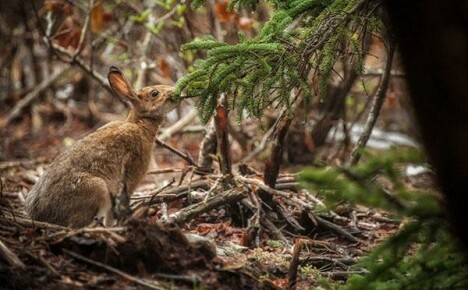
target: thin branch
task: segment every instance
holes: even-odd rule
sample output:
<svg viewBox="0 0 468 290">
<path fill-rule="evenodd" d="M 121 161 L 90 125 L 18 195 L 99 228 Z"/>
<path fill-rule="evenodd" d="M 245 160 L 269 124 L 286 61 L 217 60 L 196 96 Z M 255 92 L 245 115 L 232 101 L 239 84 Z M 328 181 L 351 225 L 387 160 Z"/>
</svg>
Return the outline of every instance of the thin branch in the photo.
<svg viewBox="0 0 468 290">
<path fill-rule="evenodd" d="M 275 138 L 273 142 L 273 147 L 272 152 L 269 159 L 265 162 L 264 177 L 264 183 L 273 188 L 275 187 L 279 172 L 280 167 L 283 160 L 283 147 L 285 138 L 292 120 L 292 117 L 286 114 L 281 120 L 278 125 L 277 129 L 275 132 Z"/>
<path fill-rule="evenodd" d="M 10 223 L 15 224 L 15 226 L 27 227 L 40 228 L 44 228 L 56 230 L 61 230 L 66 229 L 65 227 L 58 225 L 52 224 L 45 222 L 35 221 L 28 218 L 19 217 L 12 215 L 7 212 L 4 212 L 4 214 L 3 219 L 0 219 L 0 224 L 3 223 Z"/>
<path fill-rule="evenodd" d="M 287 114 L 287 110 L 283 110 L 280 114 L 280 115 L 277 119 L 273 125 L 264 135 L 259 145 L 248 155 L 241 160 L 240 163 L 246 163 L 262 152 L 266 147 L 268 143 L 273 135 L 278 124 L 285 114 Z"/>
<path fill-rule="evenodd" d="M 344 237 L 345 238 L 349 241 L 353 243 L 357 243 L 360 241 L 359 240 L 347 231 L 341 227 L 331 222 L 316 215 L 315 215 L 310 219 L 315 219 L 317 221 L 318 225 L 322 227 L 336 233 L 340 236 Z"/>
<path fill-rule="evenodd" d="M 288 272 L 288 286 L 290 290 L 294 290 L 296 289 L 297 279 L 297 275 L 300 259 L 299 261 L 301 251 L 306 241 L 302 239 L 298 239 L 295 244 L 294 247 L 292 256 Z"/>
<path fill-rule="evenodd" d="M 166 143 L 156 138 L 155 142 L 159 145 L 167 149 L 175 154 L 180 157 L 188 163 L 188 164 L 198 168 L 198 167 L 189 155 L 178 150 Z"/>
<path fill-rule="evenodd" d="M 138 74 L 135 83 L 135 88 L 141 88 L 145 80 L 146 73 L 149 67 L 146 62 L 149 45 L 152 38 L 153 34 L 150 29 L 147 29 L 143 40 L 141 44 L 140 67 L 138 70 Z M 153 27 L 156 22 L 156 19 L 153 14 L 153 10 L 155 3 L 151 1 L 148 8 L 151 12 L 148 18 L 147 26 Z"/>
<path fill-rule="evenodd" d="M 209 126 L 201 143 L 198 161 L 198 166 L 203 170 L 209 172 L 213 172 L 213 159 L 211 156 L 216 153 L 217 147 L 216 128 L 215 130 L 214 120 L 207 126 Z"/>
<path fill-rule="evenodd" d="M 94 4 L 94 0 L 90 0 L 89 3 L 89 10 L 85 18 L 83 27 L 81 31 L 80 36 L 79 42 L 77 48 L 73 54 L 72 58 L 73 60 L 81 53 L 84 48 L 84 47 L 83 43 L 87 33 L 90 21 L 90 17 L 92 13 Z"/>
<path fill-rule="evenodd" d="M 0 125 L 0 129 L 6 126 L 15 118 L 19 116 L 23 109 L 30 105 L 32 101 L 33 101 L 46 89 L 50 86 L 60 77 L 70 69 L 69 65 L 59 69 L 47 78 L 45 79 L 37 86 L 30 92 L 27 94 L 15 105 L 6 118 Z"/>
<path fill-rule="evenodd" d="M 195 218 L 200 215 L 223 205 L 230 204 L 241 200 L 247 197 L 246 192 L 241 188 L 234 188 L 236 189 L 231 189 L 218 194 L 210 198 L 205 202 L 201 202 L 184 208 L 177 212 L 170 215 L 168 221 L 169 223 L 174 222 L 180 224 L 187 222 Z"/>
<path fill-rule="evenodd" d="M 372 101 L 371 107 L 368 116 L 367 120 L 364 126 L 364 129 L 352 152 L 347 164 L 349 166 L 355 165 L 359 161 L 361 154 L 362 149 L 366 146 L 381 110 L 383 104 L 385 100 L 386 94 L 388 88 L 391 75 L 391 71 L 392 65 L 395 49 L 395 44 L 391 40 L 389 47 L 386 63 L 385 70 L 382 77 L 379 87 Z"/>
<path fill-rule="evenodd" d="M 332 223 L 318 216 L 313 213 L 314 207 L 308 203 L 305 202 L 297 197 L 296 194 L 286 192 L 274 189 L 266 185 L 262 182 L 256 179 L 248 178 L 241 176 L 236 176 L 236 179 L 242 182 L 252 184 L 257 186 L 261 189 L 275 195 L 282 197 L 287 201 L 291 202 L 297 205 L 301 208 L 307 211 L 312 221 L 316 222 L 317 225 L 327 229 L 331 230 L 341 236 L 354 243 L 358 242 L 358 239 L 353 236 L 345 230 L 339 226 Z"/>
<path fill-rule="evenodd" d="M 114 94 L 112 90 L 108 84 L 107 78 L 98 72 L 96 71 L 89 65 L 78 55 L 73 58 L 72 58 L 73 56 L 64 48 L 58 45 L 54 44 L 52 44 L 51 48 L 55 51 L 63 54 L 67 56 L 72 59 L 67 61 L 61 58 L 61 60 L 70 64 L 75 65 L 75 64 L 86 73 L 94 79 L 109 92 L 109 94 L 113 96 Z M 120 100 L 120 98 L 116 99 Z"/>
<path fill-rule="evenodd" d="M 186 169 L 180 168 L 165 168 L 163 169 L 159 169 L 150 171 L 145 174 L 150 175 L 156 175 L 166 173 L 175 173 L 182 172 Z"/>
<path fill-rule="evenodd" d="M 19 259 L 17 255 L 13 252 L 0 240 L 0 257 L 10 265 L 11 267 L 24 269 L 25 268 L 25 264 Z"/>
<path fill-rule="evenodd" d="M 48 28 L 44 30 L 41 26 L 39 27 L 43 33 L 46 41 L 46 43 L 51 50 L 60 60 L 64 62 L 72 65 L 76 65 L 95 80 L 108 91 L 109 94 L 113 96 L 114 94 L 112 90 L 108 84 L 107 80 L 104 76 L 97 72 L 89 65 L 85 63 L 85 62 L 79 55 L 81 52 L 80 46 L 73 54 L 63 47 L 52 42 L 50 34 L 49 28 L 52 24 L 49 20 L 48 24 Z M 38 12 L 36 6 L 34 5 L 34 1 L 31 1 L 37 18 L 39 19 Z M 81 44 L 85 37 L 81 38 L 84 33 L 80 37 L 80 42 Z M 64 55 L 68 57 L 68 61 L 61 56 Z M 84 27 L 87 31 L 87 23 L 85 23 Z M 121 102 L 120 98 L 117 99 Z M 92 12 L 92 5 L 91 10 Z"/>
<path fill-rule="evenodd" d="M 158 137 L 159 140 L 164 141 L 183 129 L 186 125 L 193 121 L 197 116 L 198 115 L 198 111 L 194 109 L 193 110 L 178 121 L 171 126 L 163 130 L 163 131 Z"/>
<path fill-rule="evenodd" d="M 268 230 L 269 230 L 271 235 L 274 239 L 282 241 L 285 245 L 289 245 L 289 241 L 288 240 L 283 234 L 281 231 L 270 219 L 263 217 L 261 220 L 261 224 Z"/>
<path fill-rule="evenodd" d="M 189 184 L 185 184 L 180 186 L 167 189 L 161 192 L 151 191 L 141 196 L 134 196 L 131 198 L 132 200 L 145 199 L 151 199 L 151 202 L 147 205 L 159 204 L 157 203 L 167 202 L 186 197 L 192 190 L 199 189 L 209 189 L 209 183 L 204 180 L 199 180 Z"/>
</svg>

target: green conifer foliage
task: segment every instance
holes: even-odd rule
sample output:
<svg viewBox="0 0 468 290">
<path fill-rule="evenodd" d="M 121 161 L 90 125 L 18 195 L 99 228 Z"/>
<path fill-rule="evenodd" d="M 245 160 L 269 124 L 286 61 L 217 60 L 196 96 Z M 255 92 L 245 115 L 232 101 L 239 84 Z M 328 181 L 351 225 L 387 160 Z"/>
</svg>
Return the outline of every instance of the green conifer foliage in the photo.
<svg viewBox="0 0 468 290">
<path fill-rule="evenodd" d="M 219 95 L 225 93 L 232 109 L 236 109 L 240 118 L 245 113 L 249 116 L 260 117 L 265 109 L 273 104 L 277 107 L 289 108 L 296 99 L 297 94 L 302 93 L 308 105 L 312 96 L 325 96 L 327 85 L 335 64 L 342 57 L 344 52 L 337 48 L 343 42 L 350 44 L 348 53 L 353 53 L 357 59 L 356 69 L 362 70 L 362 50 L 361 43 L 356 35 L 360 35 L 373 16 L 363 13 L 370 10 L 376 5 L 371 1 L 367 0 L 296 0 L 294 1 L 270 1 L 275 9 L 270 20 L 253 39 L 248 40 L 241 36 L 238 44 L 228 44 L 209 37 L 200 38 L 183 46 L 182 49 L 196 51 L 203 50 L 207 52 L 207 58 L 194 63 L 195 70 L 178 81 L 175 92 L 180 95 L 183 90 L 189 95 L 197 96 L 201 122 L 207 122 L 212 115 Z M 231 2 L 231 8 L 238 9 L 243 7 L 254 8 L 258 1 L 240 0 Z M 204 1 L 195 1 L 191 4 L 195 7 L 202 5 Z"/>
<path fill-rule="evenodd" d="M 392 235 L 375 249 L 356 266 L 357 271 L 364 269 L 365 274 L 351 276 L 345 285 L 331 285 L 324 283 L 328 289 L 354 290 L 363 289 L 409 289 L 413 290 L 428 289 L 468 289 L 466 258 L 465 253 L 450 232 L 450 228 L 441 202 L 436 193 L 411 189 L 402 183 L 401 164 L 411 163 L 416 164 L 424 162 L 421 153 L 413 150 L 404 150 L 400 148 L 378 156 L 367 155 L 368 160 L 360 165 L 350 169 L 336 168 L 314 169 L 305 170 L 301 177 L 304 186 L 318 191 L 324 195 L 329 206 L 343 200 L 354 203 L 364 204 L 370 207 L 383 209 L 404 221 L 400 230 Z M 382 175 L 393 183 L 393 192 L 385 191 L 378 183 L 372 181 L 376 175 Z"/>
<path fill-rule="evenodd" d="M 259 118 L 268 106 L 288 108 L 292 105 L 295 95 L 300 92 L 306 101 L 313 97 L 325 97 L 329 79 L 334 73 L 334 66 L 347 54 L 352 54 L 354 69 L 360 74 L 363 70 L 363 36 L 370 31 L 385 39 L 386 32 L 379 15 L 380 0 L 268 0 L 274 9 L 270 19 L 254 38 L 248 39 L 240 35 L 238 44 L 228 44 L 209 37 L 200 38 L 183 46 L 184 50 L 207 51 L 207 58 L 195 62 L 193 71 L 178 81 L 175 88 L 179 95 L 183 90 L 189 95 L 197 96 L 202 121 L 207 122 L 213 114 L 218 96 L 226 93 L 231 109 L 236 109 L 240 119 L 244 113 Z M 435 193 L 418 191 L 407 187 L 402 181 L 401 173 L 397 165 L 401 163 L 424 163 L 422 154 L 412 151 L 404 151 L 400 149 L 377 157 L 367 156 L 368 161 L 350 169 L 343 168 L 307 169 L 300 177 L 305 186 L 323 194 L 330 207 L 338 201 L 358 203 L 388 211 L 404 221 L 402 228 L 369 254 L 357 267 L 364 268 L 366 274 L 353 276 L 343 285 L 323 284 L 325 289 L 468 289 L 466 256 L 451 234 L 442 203 Z M 242 8 L 253 9 L 260 0 L 232 0 L 230 7 L 238 10 Z M 393 184 L 393 192 L 389 193 L 371 180 L 378 174 L 383 175 Z M 194 0 L 191 6 L 200 7 L 205 0 Z"/>
</svg>

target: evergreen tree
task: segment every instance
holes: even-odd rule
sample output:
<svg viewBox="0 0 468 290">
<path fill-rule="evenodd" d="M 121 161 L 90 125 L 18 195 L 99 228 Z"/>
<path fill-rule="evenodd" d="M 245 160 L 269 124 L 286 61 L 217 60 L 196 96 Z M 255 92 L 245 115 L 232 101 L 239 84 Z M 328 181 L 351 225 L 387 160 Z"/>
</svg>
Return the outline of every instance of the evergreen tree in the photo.
<svg viewBox="0 0 468 290">
<path fill-rule="evenodd" d="M 355 72 L 359 74 L 363 72 L 364 40 L 371 33 L 377 34 L 385 41 L 389 41 L 382 15 L 381 0 L 297 0 L 289 1 L 269 0 L 274 10 L 271 18 L 256 36 L 250 39 L 239 33 L 239 43 L 229 44 L 208 36 L 196 40 L 183 46 L 183 50 L 206 51 L 207 58 L 195 61 L 194 70 L 177 83 L 176 89 L 179 94 L 184 91 L 189 95 L 198 96 L 198 104 L 202 121 L 207 122 L 213 114 L 219 94 L 225 93 L 231 110 L 236 110 L 239 117 L 245 115 L 259 118 L 267 107 L 288 108 L 301 96 L 306 101 L 302 103 L 307 106 L 313 97 L 322 98 L 326 96 L 327 85 L 336 63 L 342 61 L 345 55 L 352 55 Z M 465 256 L 450 233 L 444 210 L 439 199 L 425 192 L 415 192 L 403 186 L 396 165 L 401 162 L 422 162 L 421 155 L 413 152 L 405 153 L 399 151 L 380 158 L 372 158 L 366 163 L 351 169 L 336 168 L 307 170 L 301 177 L 305 185 L 321 191 L 331 202 L 344 199 L 353 203 L 361 203 L 386 210 L 406 220 L 401 230 L 372 252 L 359 266 L 367 270 L 369 274 L 352 276 L 347 284 L 339 287 L 346 289 L 468 289 L 468 284 L 464 279 L 468 272 L 465 266 Z M 393 182 L 397 192 L 393 197 L 369 181 L 377 168 Z M 233 0 L 229 6 L 233 9 L 254 9 L 259 0 Z M 204 0 L 195 0 L 191 5 L 198 7 L 203 4 Z"/>
<path fill-rule="evenodd" d="M 450 226 L 438 194 L 434 192 L 416 190 L 409 188 L 402 183 L 403 177 L 399 168 L 401 164 L 424 164 L 421 152 L 410 150 L 395 149 L 379 156 L 369 156 L 367 161 L 353 168 L 346 169 L 342 168 L 308 169 L 300 176 L 305 186 L 321 192 L 330 206 L 341 200 L 362 204 L 389 212 L 395 217 L 404 221 L 400 230 L 391 236 L 375 249 L 356 266 L 357 269 L 364 269 L 368 274 L 352 276 L 345 285 L 337 288 L 345 290 L 372 289 L 468 289 L 468 283 L 466 279 L 468 272 L 465 253 L 449 230 Z M 392 183 L 393 191 L 389 193 L 376 183 L 372 181 L 377 174 L 384 176 Z"/>
<path fill-rule="evenodd" d="M 273 104 L 277 107 L 290 108 L 300 93 L 304 97 L 306 106 L 313 96 L 323 97 L 335 63 L 350 54 L 354 57 L 355 70 L 362 72 L 363 57 L 362 42 L 366 34 L 373 31 L 381 32 L 381 22 L 374 12 L 378 10 L 378 1 L 354 0 L 321 1 L 315 0 L 297 0 L 295 1 L 268 1 L 274 6 L 274 14 L 254 39 L 248 39 L 239 32 L 239 43 L 231 45 L 209 36 L 196 40 L 183 46 L 183 50 L 203 50 L 207 52 L 208 58 L 195 61 L 195 70 L 178 81 L 176 88 L 179 95 L 183 89 L 189 95 L 198 96 L 201 120 L 206 123 L 214 112 L 217 97 L 221 93 L 227 93 L 231 107 L 240 117 L 244 112 L 251 116 L 260 117 L 265 109 Z M 239 1 L 231 1 L 231 9 L 253 8 L 259 1 Z M 204 1 L 194 1 L 193 6 L 198 7 Z M 341 48 L 343 43 L 347 44 L 344 52 Z"/>
</svg>

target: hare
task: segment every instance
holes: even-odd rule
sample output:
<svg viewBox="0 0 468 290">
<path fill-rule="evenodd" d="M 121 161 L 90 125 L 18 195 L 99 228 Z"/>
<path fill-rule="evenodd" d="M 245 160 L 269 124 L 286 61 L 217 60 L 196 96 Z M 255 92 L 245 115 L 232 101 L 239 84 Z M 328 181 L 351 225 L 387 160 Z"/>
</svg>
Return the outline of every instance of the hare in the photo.
<svg viewBox="0 0 468 290">
<path fill-rule="evenodd" d="M 122 194 L 122 190 L 128 206 L 129 197 L 145 174 L 148 168 L 157 131 L 166 114 L 178 106 L 181 98 L 173 96 L 173 87 L 161 85 L 147 87 L 135 92 L 120 69 L 112 66 L 108 74 L 108 80 L 112 89 L 117 96 L 130 103 L 131 109 L 125 121 L 117 121 L 106 124 L 93 133 L 78 141 L 68 150 L 57 157 L 50 165 L 47 172 L 43 174 L 27 195 L 25 202 L 26 211 L 32 219 L 73 227 L 83 227 L 89 225 L 97 218 L 103 220 L 104 225 L 109 226 L 114 222 L 113 205 L 117 195 Z"/>
</svg>

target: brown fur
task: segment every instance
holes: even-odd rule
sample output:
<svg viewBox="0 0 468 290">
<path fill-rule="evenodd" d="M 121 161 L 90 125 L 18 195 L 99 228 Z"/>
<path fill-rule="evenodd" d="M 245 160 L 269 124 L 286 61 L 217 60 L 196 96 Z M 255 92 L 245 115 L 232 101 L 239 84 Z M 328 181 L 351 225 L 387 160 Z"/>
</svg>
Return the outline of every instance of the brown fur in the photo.
<svg viewBox="0 0 468 290">
<path fill-rule="evenodd" d="M 91 224 L 94 218 L 104 218 L 104 225 L 111 225 L 113 221 L 111 196 L 116 196 L 123 183 L 130 196 L 147 171 L 157 130 L 165 115 L 178 105 L 179 101 L 172 96 L 173 88 L 168 86 L 157 86 L 147 87 L 135 92 L 131 87 L 122 72 L 115 67 L 111 67 L 108 77 L 110 85 L 117 96 L 130 102 L 131 110 L 126 120 L 109 123 L 76 143 L 67 151 L 63 153 L 52 162 L 47 171 L 34 186 L 26 197 L 26 211 L 32 219 L 74 227 L 82 227 Z M 160 93 L 156 96 L 151 96 L 154 90 Z"/>
</svg>

